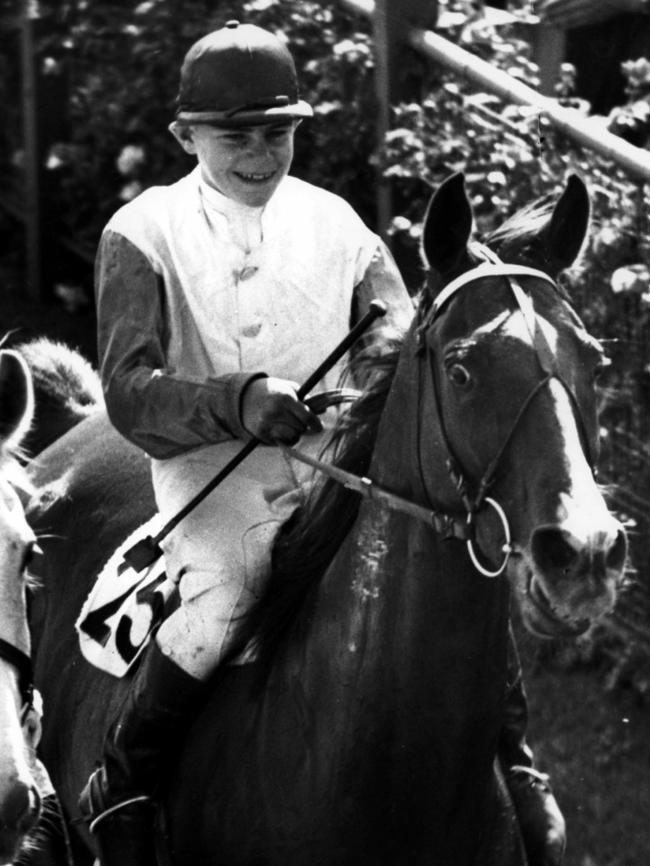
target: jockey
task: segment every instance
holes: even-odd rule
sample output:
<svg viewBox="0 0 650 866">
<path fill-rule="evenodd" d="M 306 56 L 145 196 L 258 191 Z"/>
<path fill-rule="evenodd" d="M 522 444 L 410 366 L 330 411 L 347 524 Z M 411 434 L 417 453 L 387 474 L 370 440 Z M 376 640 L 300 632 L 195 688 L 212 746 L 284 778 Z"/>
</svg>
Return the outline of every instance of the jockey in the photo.
<svg viewBox="0 0 650 866">
<path fill-rule="evenodd" d="M 308 472 L 275 445 L 300 443 L 304 451 L 318 452 L 332 422 L 330 410 L 321 421 L 296 394 L 299 386 L 359 320 L 374 297 L 385 301 L 389 314 L 374 325 L 364 341 L 368 351 L 380 352 L 411 322 L 414 307 L 386 246 L 339 197 L 289 175 L 295 129 L 313 110 L 300 99 L 293 59 L 280 39 L 258 27 L 232 21 L 193 44 L 182 64 L 176 116 L 169 129 L 182 148 L 197 159 L 196 169 L 174 184 L 149 189 L 116 212 L 105 228 L 98 251 L 96 277 L 99 359 L 107 410 L 115 428 L 150 455 L 156 504 L 165 523 L 177 514 L 253 436 L 262 443 L 167 536 L 163 544 L 167 574 L 177 585 L 181 602 L 152 639 L 105 739 L 103 765 L 93 773 L 80 798 L 81 811 L 91 824 L 102 866 L 156 866 L 153 801 L 167 752 L 181 740 L 213 672 L 232 645 L 238 622 L 262 591 L 270 569 L 270 547 L 279 528 L 297 506 Z M 560 863 L 563 823 L 544 780 L 534 771 L 525 740 L 525 698 L 519 677 L 513 678 L 500 748 L 506 779 L 525 779 L 511 787 L 528 846 L 539 853 L 530 863 Z M 340 364 L 323 378 L 322 388 L 336 387 L 344 368 Z M 353 349 L 349 360 L 357 385 L 361 376 Z M 551 836 L 556 855 L 547 860 Z"/>
<path fill-rule="evenodd" d="M 154 866 L 153 811 L 149 798 L 155 790 L 164 755 L 179 737 L 210 676 L 230 646 L 237 622 L 260 593 L 269 570 L 270 546 L 279 526 L 294 511 L 307 472 L 274 444 L 293 444 L 305 434 L 304 449 L 317 452 L 332 421 L 326 415 L 323 422 L 297 396 L 298 382 L 304 381 L 364 313 L 373 297 L 384 300 L 389 312 L 364 340 L 379 347 L 410 324 L 414 307 L 387 248 L 341 198 L 289 175 L 295 129 L 313 110 L 299 98 L 294 61 L 282 41 L 259 27 L 232 21 L 192 45 L 182 64 L 176 117 L 169 129 L 183 149 L 197 158 L 197 167 L 174 185 L 150 188 L 114 214 L 100 241 L 96 272 L 99 359 L 107 410 L 115 428 L 150 455 L 157 508 L 168 521 L 254 436 L 263 443 L 178 526 L 163 543 L 167 575 L 178 584 L 181 605 L 161 626 L 131 684 L 129 693 L 107 736 L 103 766 L 94 773 L 81 798 L 82 811 L 92 819 L 102 866 Z M 324 388 L 336 387 L 343 371 L 340 364 L 321 381 Z"/>
</svg>

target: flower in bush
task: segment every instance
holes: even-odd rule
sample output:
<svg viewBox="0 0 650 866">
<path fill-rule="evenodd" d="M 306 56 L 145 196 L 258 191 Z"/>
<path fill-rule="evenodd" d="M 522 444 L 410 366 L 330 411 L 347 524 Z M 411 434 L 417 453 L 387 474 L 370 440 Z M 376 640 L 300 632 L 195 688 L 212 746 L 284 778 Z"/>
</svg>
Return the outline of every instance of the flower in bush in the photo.
<svg viewBox="0 0 650 866">
<path fill-rule="evenodd" d="M 82 158 L 82 148 L 65 142 L 57 142 L 52 144 L 45 158 L 45 169 L 52 171 L 70 167 L 73 168 L 78 160 Z"/>
<path fill-rule="evenodd" d="M 650 92 L 650 61 L 645 58 L 639 58 L 634 60 L 629 60 L 623 63 L 621 67 L 623 72 L 627 79 L 627 84 L 626 91 L 629 99 L 632 101 Z"/>
<path fill-rule="evenodd" d="M 643 294 L 650 286 L 650 270 L 647 265 L 639 263 L 624 266 L 616 269 L 611 277 L 610 283 L 612 290 L 615 294 Z"/>
<path fill-rule="evenodd" d="M 123 202 L 129 202 L 137 196 L 143 191 L 143 184 L 136 180 L 134 180 L 129 183 L 124 185 L 120 190 L 118 196 Z"/>
<path fill-rule="evenodd" d="M 388 228 L 388 234 L 393 235 L 400 232 L 406 232 L 410 230 L 412 226 L 412 221 L 402 216 L 398 216 L 393 218 Z"/>
<path fill-rule="evenodd" d="M 121 174 L 127 177 L 131 177 L 137 174 L 146 162 L 146 156 L 144 148 L 138 145 L 129 144 L 123 147 L 116 160 L 116 167 Z"/>
</svg>

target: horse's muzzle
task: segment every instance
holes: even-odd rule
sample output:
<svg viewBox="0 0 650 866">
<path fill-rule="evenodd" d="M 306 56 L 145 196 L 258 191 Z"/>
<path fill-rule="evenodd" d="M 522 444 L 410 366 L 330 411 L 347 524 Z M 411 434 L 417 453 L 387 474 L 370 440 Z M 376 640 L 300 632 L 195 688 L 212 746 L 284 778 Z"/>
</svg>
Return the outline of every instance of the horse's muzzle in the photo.
<svg viewBox="0 0 650 866">
<path fill-rule="evenodd" d="M 564 524 L 541 526 L 534 530 L 531 540 L 531 551 L 533 570 L 531 594 L 537 593 L 533 600 L 543 607 L 544 601 L 557 618 L 574 622 L 591 621 L 612 609 L 616 599 L 616 591 L 622 577 L 627 557 L 627 543 L 625 531 L 620 523 L 611 516 L 606 525 L 591 529 L 580 538 Z"/>
<path fill-rule="evenodd" d="M 0 804 L 0 864 L 8 864 L 14 860 L 23 841 L 28 832 L 34 827 L 39 817 L 41 808 L 41 798 L 35 786 L 17 781 L 12 787 Z"/>
</svg>

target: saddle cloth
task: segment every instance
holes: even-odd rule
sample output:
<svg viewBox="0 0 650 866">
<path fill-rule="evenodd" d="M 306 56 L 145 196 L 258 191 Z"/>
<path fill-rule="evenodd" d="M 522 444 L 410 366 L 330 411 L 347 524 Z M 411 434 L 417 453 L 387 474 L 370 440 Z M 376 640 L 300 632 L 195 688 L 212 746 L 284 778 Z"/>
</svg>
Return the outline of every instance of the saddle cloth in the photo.
<svg viewBox="0 0 650 866">
<path fill-rule="evenodd" d="M 100 572 L 77 620 L 76 627 L 82 655 L 94 666 L 116 677 L 124 677 L 136 662 L 156 629 L 173 607 L 178 594 L 173 582 L 167 579 L 163 557 L 139 573 L 124 563 L 124 554 L 137 541 L 149 535 L 155 536 L 162 526 L 161 515 L 157 515 L 127 538 L 117 549 Z"/>
<path fill-rule="evenodd" d="M 148 536 L 154 537 L 162 527 L 162 518 L 157 514 L 132 534 L 117 548 L 99 574 L 75 624 L 82 656 L 95 667 L 118 678 L 124 677 L 134 669 L 142 653 L 164 619 L 172 613 L 179 601 L 177 586 L 166 575 L 163 556 L 145 570 L 137 572 L 124 562 L 124 554 L 137 542 Z M 256 651 L 252 643 L 229 661 L 229 665 L 243 665 L 255 661 Z"/>
</svg>

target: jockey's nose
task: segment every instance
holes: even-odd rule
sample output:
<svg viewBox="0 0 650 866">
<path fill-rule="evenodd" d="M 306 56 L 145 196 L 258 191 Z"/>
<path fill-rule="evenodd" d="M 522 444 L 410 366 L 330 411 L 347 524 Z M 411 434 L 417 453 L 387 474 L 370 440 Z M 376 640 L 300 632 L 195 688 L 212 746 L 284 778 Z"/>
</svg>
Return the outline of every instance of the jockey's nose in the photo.
<svg viewBox="0 0 650 866">
<path fill-rule="evenodd" d="M 265 130 L 262 128 L 251 130 L 247 136 L 244 148 L 246 155 L 259 158 L 267 156 L 271 152 L 271 148 Z"/>
</svg>

